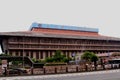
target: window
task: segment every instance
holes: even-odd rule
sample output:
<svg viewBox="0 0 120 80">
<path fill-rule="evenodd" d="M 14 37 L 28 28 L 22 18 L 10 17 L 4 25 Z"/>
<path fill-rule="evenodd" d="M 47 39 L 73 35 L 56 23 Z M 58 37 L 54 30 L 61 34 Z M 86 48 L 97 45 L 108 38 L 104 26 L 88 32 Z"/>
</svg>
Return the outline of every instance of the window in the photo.
<svg viewBox="0 0 120 80">
<path fill-rule="evenodd" d="M 17 56 L 19 56 L 19 52 L 17 50 L 15 54 Z"/>
<path fill-rule="evenodd" d="M 48 51 L 46 51 L 46 54 L 45 52 L 46 55 L 46 59 L 48 56 Z"/>
<path fill-rule="evenodd" d="M 20 56 L 23 56 L 23 51 L 20 51 Z"/>
<path fill-rule="evenodd" d="M 29 57 L 29 52 L 27 50 L 26 55 L 27 56 Z"/>
<path fill-rule="evenodd" d="M 39 59 L 39 53 L 40 52 L 36 51 L 36 59 Z"/>
<path fill-rule="evenodd" d="M 43 59 L 43 51 L 41 51 L 40 55 L 41 57 L 39 58 Z"/>
<path fill-rule="evenodd" d="M 33 58 L 33 51 L 31 51 L 31 58 Z"/>
</svg>

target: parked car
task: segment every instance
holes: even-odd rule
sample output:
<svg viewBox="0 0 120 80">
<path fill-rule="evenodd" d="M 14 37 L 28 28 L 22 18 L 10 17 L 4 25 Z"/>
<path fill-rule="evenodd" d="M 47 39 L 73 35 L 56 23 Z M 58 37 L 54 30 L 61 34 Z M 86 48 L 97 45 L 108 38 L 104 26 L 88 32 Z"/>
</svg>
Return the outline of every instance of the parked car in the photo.
<svg viewBox="0 0 120 80">
<path fill-rule="evenodd" d="M 9 70 L 9 75 L 15 74 L 13 75 L 20 75 L 28 73 L 26 72 L 28 71 L 23 68 L 15 68 L 13 69 L 9 69 L 8 72 Z"/>
</svg>

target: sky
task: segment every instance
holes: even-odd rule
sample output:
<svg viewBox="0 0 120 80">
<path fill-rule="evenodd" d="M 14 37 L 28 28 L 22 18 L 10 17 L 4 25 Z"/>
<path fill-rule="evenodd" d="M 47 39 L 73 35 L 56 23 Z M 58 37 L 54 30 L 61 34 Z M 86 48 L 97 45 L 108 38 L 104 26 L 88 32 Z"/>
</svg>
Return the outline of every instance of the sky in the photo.
<svg viewBox="0 0 120 80">
<path fill-rule="evenodd" d="M 30 25 L 34 22 L 43 23 L 54 24 L 65 25 L 76 26 L 85 27 L 98 28 L 99 30 L 99 34 L 109 36 L 116 37 L 120 37 L 120 33 L 119 29 L 120 23 L 120 1 L 118 0 L 0 0 L 0 32 L 4 32 L 21 31 L 25 31 L 29 29 Z"/>
<path fill-rule="evenodd" d="M 0 0 L 0 32 L 4 32 L 23 31 L 27 31 L 32 23 L 35 22 L 41 23 L 56 24 L 63 25 L 78 26 L 83 27 L 98 28 L 99 30 L 99 34 L 114 37 L 119 37 L 120 39 L 120 33 L 119 29 L 120 25 L 120 1 L 118 0 Z"/>
</svg>

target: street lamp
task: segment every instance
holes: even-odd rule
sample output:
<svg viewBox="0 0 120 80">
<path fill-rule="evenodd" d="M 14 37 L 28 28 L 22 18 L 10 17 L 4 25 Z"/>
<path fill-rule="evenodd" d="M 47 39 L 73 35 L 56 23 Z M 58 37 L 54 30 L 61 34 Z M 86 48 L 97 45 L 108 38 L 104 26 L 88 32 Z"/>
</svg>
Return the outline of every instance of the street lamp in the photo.
<svg viewBox="0 0 120 80">
<path fill-rule="evenodd" d="M 23 57 L 22 55 L 23 61 L 23 69 L 24 67 L 24 35 L 23 38 Z"/>
</svg>

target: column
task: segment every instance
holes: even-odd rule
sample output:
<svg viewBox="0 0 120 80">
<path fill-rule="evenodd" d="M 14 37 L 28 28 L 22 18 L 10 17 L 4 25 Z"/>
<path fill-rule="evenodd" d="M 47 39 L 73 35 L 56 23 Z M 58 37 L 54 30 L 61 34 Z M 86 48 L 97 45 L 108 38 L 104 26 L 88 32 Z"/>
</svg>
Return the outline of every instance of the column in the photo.
<svg viewBox="0 0 120 80">
<path fill-rule="evenodd" d="M 12 54 L 12 56 L 15 56 L 15 51 L 13 51 Z"/>
<path fill-rule="evenodd" d="M 31 57 L 30 51 L 28 51 L 29 55 L 28 57 Z"/>
<path fill-rule="evenodd" d="M 42 55 L 43 53 L 43 59 L 47 58 L 46 57 L 45 51 L 43 51 Z"/>
<path fill-rule="evenodd" d="M 70 50 L 69 55 L 69 57 L 72 57 L 72 52 Z"/>
<path fill-rule="evenodd" d="M 52 51 L 52 55 L 55 55 L 55 53 L 56 52 Z"/>
<path fill-rule="evenodd" d="M 61 51 L 61 55 L 63 55 L 63 51 Z"/>
<path fill-rule="evenodd" d="M 50 51 L 48 51 L 48 57 L 50 57 Z"/>
<path fill-rule="evenodd" d="M 36 52 L 33 51 L 33 58 L 37 59 L 36 58 Z"/>
<path fill-rule="evenodd" d="M 49 51 L 50 57 L 52 57 L 52 51 Z"/>
<path fill-rule="evenodd" d="M 39 50 L 39 59 L 41 59 L 41 52 Z"/>
<path fill-rule="evenodd" d="M 20 56 L 20 51 L 18 51 L 18 56 Z"/>
<path fill-rule="evenodd" d="M 66 51 L 67 57 L 69 57 L 69 51 Z"/>
</svg>

